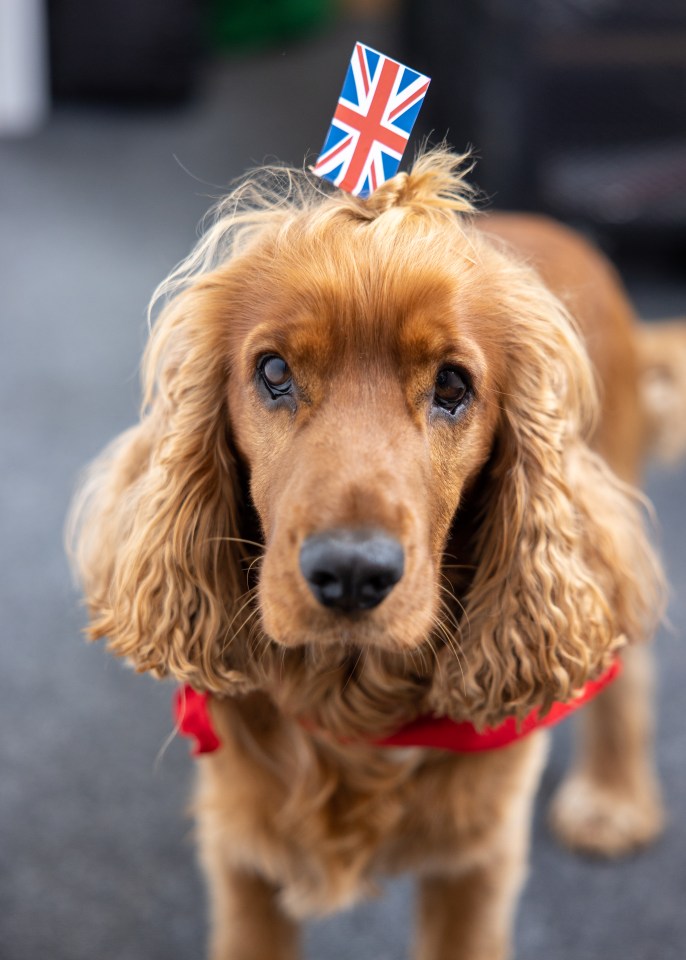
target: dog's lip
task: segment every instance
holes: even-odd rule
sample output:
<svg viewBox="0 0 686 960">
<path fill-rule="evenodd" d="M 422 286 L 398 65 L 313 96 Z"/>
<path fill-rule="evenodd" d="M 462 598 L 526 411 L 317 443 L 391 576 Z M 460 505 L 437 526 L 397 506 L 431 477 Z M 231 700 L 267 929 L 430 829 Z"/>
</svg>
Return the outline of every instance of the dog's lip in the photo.
<svg viewBox="0 0 686 960">
<path fill-rule="evenodd" d="M 359 651 L 368 648 L 374 648 L 392 652 L 415 649 L 426 638 L 426 630 L 417 632 L 417 636 L 409 639 L 397 636 L 392 624 L 379 625 L 371 623 L 374 611 L 363 611 L 348 615 L 337 614 L 328 625 L 320 623 L 315 626 L 311 625 L 287 634 L 280 631 L 270 635 L 272 640 L 280 646 L 291 648 L 300 647 L 309 649 L 318 645 L 328 647 L 339 646 L 342 651 L 353 649 Z"/>
</svg>

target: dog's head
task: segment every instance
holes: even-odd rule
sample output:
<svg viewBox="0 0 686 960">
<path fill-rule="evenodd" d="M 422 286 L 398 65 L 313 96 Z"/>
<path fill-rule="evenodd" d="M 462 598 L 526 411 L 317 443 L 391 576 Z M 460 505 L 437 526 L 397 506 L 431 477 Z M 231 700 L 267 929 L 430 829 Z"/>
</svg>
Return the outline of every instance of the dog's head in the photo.
<svg viewBox="0 0 686 960">
<path fill-rule="evenodd" d="M 225 273 L 225 294 L 232 321 L 226 326 L 229 372 L 225 385 L 231 437 L 250 478 L 250 494 L 258 515 L 266 548 L 260 573 L 259 596 L 263 627 L 275 642 L 288 646 L 345 642 L 410 650 L 425 641 L 438 608 L 439 572 L 450 525 L 464 492 L 489 456 L 499 411 L 497 397 L 503 374 L 502 354 L 489 362 L 483 343 L 496 337 L 480 272 L 471 261 L 475 254 L 450 210 L 432 216 L 407 204 L 370 217 L 368 208 L 335 199 L 296 213 L 263 234 Z"/>
<path fill-rule="evenodd" d="M 141 425 L 107 456 L 89 487 L 95 505 L 82 523 L 82 566 L 93 617 L 93 635 L 109 635 L 112 647 L 141 667 L 217 690 L 250 671 L 268 648 L 303 657 L 303 651 L 333 651 L 334 658 L 381 650 L 391 658 L 419 652 L 433 664 L 424 671 L 434 707 L 486 720 L 570 696 L 609 656 L 622 633 L 641 631 L 647 604 L 620 552 L 630 535 L 643 539 L 634 509 L 584 443 L 596 402 L 589 360 L 566 312 L 532 272 L 487 239 L 472 222 L 468 193 L 453 157 L 441 151 L 423 156 L 409 175 L 401 173 L 364 202 L 306 184 L 274 198 L 253 188 L 227 200 L 199 247 L 163 290 L 172 294 L 154 329 L 146 361 L 146 407 Z"/>
</svg>

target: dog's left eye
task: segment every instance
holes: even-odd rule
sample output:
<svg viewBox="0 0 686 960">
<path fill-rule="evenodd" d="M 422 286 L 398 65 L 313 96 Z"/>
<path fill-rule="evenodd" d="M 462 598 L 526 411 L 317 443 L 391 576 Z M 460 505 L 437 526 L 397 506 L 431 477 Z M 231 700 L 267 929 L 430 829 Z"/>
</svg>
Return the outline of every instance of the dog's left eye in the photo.
<svg viewBox="0 0 686 960">
<path fill-rule="evenodd" d="M 270 355 L 265 357 L 260 361 L 259 368 L 259 373 L 261 378 L 268 389 L 273 396 L 282 396 L 290 392 L 292 387 L 292 375 L 289 367 L 286 361 L 281 357 L 277 355 Z"/>
<path fill-rule="evenodd" d="M 444 366 L 438 373 L 435 380 L 433 401 L 435 405 L 454 414 L 467 401 L 470 395 L 471 387 L 468 374 L 463 370 L 454 366 Z"/>
</svg>

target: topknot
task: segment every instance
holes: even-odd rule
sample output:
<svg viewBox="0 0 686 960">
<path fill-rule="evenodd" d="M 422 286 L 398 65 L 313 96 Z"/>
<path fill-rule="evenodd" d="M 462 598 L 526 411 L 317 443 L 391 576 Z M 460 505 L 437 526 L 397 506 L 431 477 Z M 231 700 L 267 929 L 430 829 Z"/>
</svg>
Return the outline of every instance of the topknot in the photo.
<svg viewBox="0 0 686 960">
<path fill-rule="evenodd" d="M 477 191 L 466 179 L 474 167 L 474 162 L 468 153 L 456 154 L 450 151 L 447 145 L 443 144 L 418 155 L 410 171 L 398 174 L 382 184 L 363 202 L 371 213 L 378 215 L 394 207 L 414 207 L 423 209 L 432 208 L 466 214 L 474 214 Z"/>
</svg>

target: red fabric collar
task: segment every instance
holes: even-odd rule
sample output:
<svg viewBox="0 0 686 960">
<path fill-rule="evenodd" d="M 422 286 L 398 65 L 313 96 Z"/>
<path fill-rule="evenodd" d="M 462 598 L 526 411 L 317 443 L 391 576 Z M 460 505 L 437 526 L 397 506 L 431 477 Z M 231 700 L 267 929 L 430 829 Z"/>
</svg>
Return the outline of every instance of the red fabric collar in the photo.
<svg viewBox="0 0 686 960">
<path fill-rule="evenodd" d="M 573 701 L 566 703 L 555 703 L 544 717 L 540 718 L 536 709 L 531 712 L 518 724 L 512 716 L 497 726 L 479 731 L 469 722 L 455 722 L 446 717 L 422 716 L 385 738 L 373 741 L 375 745 L 389 747 L 426 747 L 460 753 L 478 752 L 502 748 L 523 738 L 535 730 L 555 725 L 589 701 L 617 677 L 621 670 L 621 662 L 616 659 L 601 676 L 585 685 L 581 692 Z M 193 739 L 193 756 L 216 751 L 221 745 L 213 726 L 208 707 L 210 694 L 197 692 L 188 685 L 176 691 L 174 709 L 178 732 Z"/>
<path fill-rule="evenodd" d="M 598 679 L 586 683 L 581 692 L 574 700 L 566 703 L 555 702 L 545 717 L 540 718 L 537 710 L 532 710 L 518 725 L 515 717 L 509 717 L 497 726 L 478 731 L 471 722 L 456 722 L 446 717 L 423 716 L 416 719 L 391 735 L 376 742 L 383 746 L 424 746 L 458 752 L 478 752 L 502 748 L 526 736 L 535 730 L 555 725 L 589 701 L 617 677 L 621 670 L 621 662 L 616 659 Z"/>
<path fill-rule="evenodd" d="M 221 742 L 216 734 L 208 708 L 210 694 L 197 692 L 190 685 L 185 685 L 175 691 L 173 706 L 177 732 L 193 740 L 192 752 L 194 756 L 215 751 L 221 746 Z"/>
</svg>

